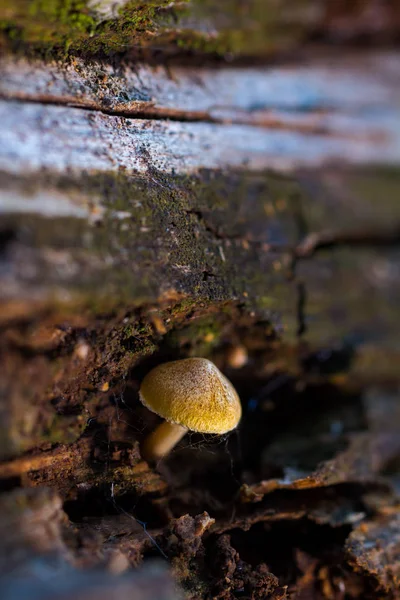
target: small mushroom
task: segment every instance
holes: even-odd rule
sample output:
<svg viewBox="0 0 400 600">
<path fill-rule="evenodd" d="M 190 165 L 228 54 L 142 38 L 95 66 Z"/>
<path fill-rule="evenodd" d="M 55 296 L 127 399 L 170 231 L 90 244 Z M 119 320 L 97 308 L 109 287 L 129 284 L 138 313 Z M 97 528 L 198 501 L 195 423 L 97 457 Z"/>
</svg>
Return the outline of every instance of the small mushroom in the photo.
<svg viewBox="0 0 400 600">
<path fill-rule="evenodd" d="M 165 419 L 145 440 L 142 449 L 142 455 L 148 460 L 157 460 L 169 453 L 172 449 L 189 430 L 204 433 L 223 434 L 232 430 L 238 425 L 241 417 L 241 406 L 238 394 L 230 382 L 211 361 L 203 358 L 190 358 L 162 364 L 156 367 L 145 376 L 141 386 L 139 396 L 142 403 L 150 410 Z"/>
</svg>

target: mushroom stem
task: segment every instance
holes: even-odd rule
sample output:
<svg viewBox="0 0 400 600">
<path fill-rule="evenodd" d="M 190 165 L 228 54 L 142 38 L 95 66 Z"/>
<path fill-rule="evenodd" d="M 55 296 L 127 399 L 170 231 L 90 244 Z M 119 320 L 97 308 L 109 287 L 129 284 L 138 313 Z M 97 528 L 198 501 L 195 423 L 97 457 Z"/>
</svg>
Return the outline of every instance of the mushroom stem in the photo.
<svg viewBox="0 0 400 600">
<path fill-rule="evenodd" d="M 143 457 L 148 461 L 157 461 L 170 452 L 175 445 L 181 440 L 183 436 L 187 433 L 188 429 L 180 425 L 166 421 L 164 421 L 146 438 L 142 446 L 141 452 Z"/>
</svg>

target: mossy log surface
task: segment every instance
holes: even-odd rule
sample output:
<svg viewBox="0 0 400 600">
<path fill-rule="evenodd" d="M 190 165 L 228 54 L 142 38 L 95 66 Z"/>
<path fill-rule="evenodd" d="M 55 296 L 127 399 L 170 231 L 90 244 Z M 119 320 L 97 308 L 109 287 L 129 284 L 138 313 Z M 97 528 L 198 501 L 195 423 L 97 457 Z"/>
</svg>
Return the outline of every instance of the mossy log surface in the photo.
<svg viewBox="0 0 400 600">
<path fill-rule="evenodd" d="M 0 585 L 5 600 L 38 599 L 221 600 L 396 600 L 399 596 L 400 326 L 400 59 L 398 50 L 376 47 L 395 40 L 400 28 L 397 3 L 316 1 L 220 2 L 18 2 L 0 8 L 3 56 L 0 63 Z M 225 439 L 189 434 L 159 465 L 147 465 L 139 452 L 145 435 L 161 421 L 140 404 L 137 393 L 145 373 L 162 361 L 201 355 L 212 359 L 236 386 L 244 406 L 239 430 Z M 375 43 L 375 49 L 360 53 L 355 47 L 329 50 L 329 41 Z M 299 48 L 303 52 L 267 66 L 264 59 Z"/>
<path fill-rule="evenodd" d="M 106 58 L 124 56 L 160 63 L 160 55 L 171 60 L 204 60 L 264 59 L 280 53 L 293 53 L 308 44 L 318 43 L 327 44 L 364 42 L 385 45 L 398 41 L 400 26 L 400 10 L 396 1 L 380 2 L 373 0 L 360 0 L 351 4 L 335 0 L 225 0 L 217 2 L 207 0 L 3 0 L 0 10 L 0 44 L 5 50 L 50 58 L 76 56 Z"/>
</svg>

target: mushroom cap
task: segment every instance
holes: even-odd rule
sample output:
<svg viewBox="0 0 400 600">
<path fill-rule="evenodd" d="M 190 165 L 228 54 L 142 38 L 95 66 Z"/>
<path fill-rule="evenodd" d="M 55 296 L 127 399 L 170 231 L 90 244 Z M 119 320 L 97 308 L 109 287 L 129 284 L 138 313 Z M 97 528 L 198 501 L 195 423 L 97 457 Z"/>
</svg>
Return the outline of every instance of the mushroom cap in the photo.
<svg viewBox="0 0 400 600">
<path fill-rule="evenodd" d="M 141 386 L 139 396 L 141 401 L 146 407 L 166 420 L 180 425 L 196 432 L 222 434 L 232 430 L 238 425 L 241 417 L 241 407 L 240 400 L 236 391 L 230 382 L 211 361 L 203 358 L 189 358 L 158 365 L 145 376 Z"/>
</svg>

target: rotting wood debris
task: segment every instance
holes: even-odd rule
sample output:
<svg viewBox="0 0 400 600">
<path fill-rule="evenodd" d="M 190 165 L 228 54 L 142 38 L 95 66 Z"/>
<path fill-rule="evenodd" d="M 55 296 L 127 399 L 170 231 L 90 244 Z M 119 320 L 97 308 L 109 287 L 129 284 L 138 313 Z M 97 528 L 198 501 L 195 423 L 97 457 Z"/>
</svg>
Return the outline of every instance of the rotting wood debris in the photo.
<svg viewBox="0 0 400 600">
<path fill-rule="evenodd" d="M 235 383 L 243 401 L 244 417 L 238 432 L 220 440 L 193 434 L 153 469 L 141 459 L 139 444 L 159 419 L 143 407 L 136 397 L 140 380 L 153 364 L 189 351 L 161 344 L 158 353 L 133 369 L 123 383 L 95 394 L 82 434 L 72 444 L 45 444 L 19 458 L 0 464 L 3 489 L 11 490 L 1 496 L 3 520 L 1 527 L 2 541 L 1 568 L 12 599 L 20 575 L 39 568 L 51 570 L 55 560 L 62 580 L 72 567 L 90 573 L 102 568 L 105 587 L 116 573 L 135 598 L 136 570 L 145 578 L 148 563 L 162 581 L 166 564 L 188 598 L 358 598 L 397 597 L 399 540 L 398 501 L 395 494 L 396 462 L 399 452 L 397 396 L 379 389 L 367 393 L 345 390 L 333 383 L 292 376 L 284 377 L 273 387 L 278 376 L 261 375 L 266 355 L 254 340 L 255 325 L 242 340 L 249 345 L 250 363 L 236 371 L 224 362 L 224 351 L 215 349 L 215 359 Z M 58 402 L 58 413 L 67 422 L 82 413 L 82 408 Z M 224 329 L 227 341 L 237 336 L 230 320 Z M 96 590 L 96 578 L 81 583 Z M 255 406 L 255 393 L 266 388 L 265 396 L 259 395 Z M 180 332 L 182 344 L 188 335 L 184 327 Z M 165 598 L 176 597 L 165 588 Z"/>
</svg>

